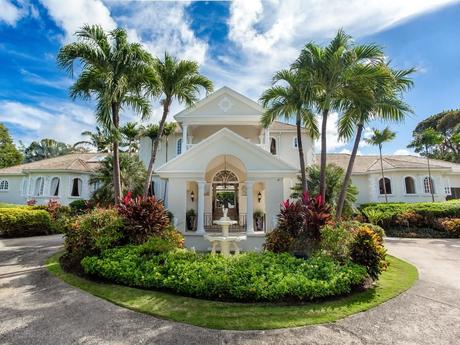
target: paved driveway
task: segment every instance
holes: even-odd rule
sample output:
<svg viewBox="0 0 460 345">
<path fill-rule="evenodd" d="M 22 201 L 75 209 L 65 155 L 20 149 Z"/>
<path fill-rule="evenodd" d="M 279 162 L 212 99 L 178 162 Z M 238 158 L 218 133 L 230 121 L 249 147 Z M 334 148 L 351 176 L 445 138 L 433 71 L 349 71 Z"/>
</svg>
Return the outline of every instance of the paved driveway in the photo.
<svg viewBox="0 0 460 345">
<path fill-rule="evenodd" d="M 121 308 L 69 286 L 48 274 L 41 265 L 47 256 L 59 249 L 62 242 L 60 235 L 20 239 L 0 240 L 0 344 L 159 344 L 163 345 L 178 344 L 361 344 L 460 344 L 460 240 L 413 240 L 387 239 L 387 245 L 391 253 L 414 263 L 420 270 L 420 280 L 412 289 L 400 296 L 372 310 L 358 314 L 332 324 L 271 331 L 256 331 L 242 332 L 210 330 L 158 319 Z"/>
</svg>

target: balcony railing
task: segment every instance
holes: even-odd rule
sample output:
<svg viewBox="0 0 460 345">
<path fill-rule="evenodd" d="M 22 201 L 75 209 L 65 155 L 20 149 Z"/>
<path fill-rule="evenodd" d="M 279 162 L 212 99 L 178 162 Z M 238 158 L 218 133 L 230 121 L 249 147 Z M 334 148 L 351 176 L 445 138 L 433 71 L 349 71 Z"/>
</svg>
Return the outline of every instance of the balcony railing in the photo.
<svg viewBox="0 0 460 345">
<path fill-rule="evenodd" d="M 219 217 L 214 216 L 214 218 L 212 213 L 204 213 L 204 223 L 205 231 L 210 232 L 218 232 L 222 231 L 221 226 L 213 224 L 213 220 L 218 220 Z M 238 223 L 233 225 L 229 225 L 229 232 L 237 233 L 240 232 L 246 232 L 247 226 L 247 213 L 240 213 L 239 216 Z M 259 232 L 263 231 L 264 233 L 266 230 L 266 219 L 264 214 L 263 220 L 261 224 L 256 224 L 256 221 L 254 221 L 254 231 Z"/>
</svg>

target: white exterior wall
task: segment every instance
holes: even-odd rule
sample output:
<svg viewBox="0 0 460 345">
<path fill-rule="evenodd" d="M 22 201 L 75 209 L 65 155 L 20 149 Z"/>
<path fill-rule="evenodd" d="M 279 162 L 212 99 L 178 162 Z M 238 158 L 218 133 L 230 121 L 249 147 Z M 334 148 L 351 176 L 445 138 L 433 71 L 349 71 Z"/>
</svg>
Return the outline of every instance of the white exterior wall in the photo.
<svg viewBox="0 0 460 345">
<path fill-rule="evenodd" d="M 89 183 L 90 175 L 82 173 L 67 173 L 61 172 L 57 173 L 49 172 L 33 172 L 21 176 L 17 175 L 8 175 L 0 176 L 0 180 L 6 179 L 9 183 L 10 188 L 9 188 L 8 192 L 0 192 L 0 201 L 3 202 L 15 204 L 25 204 L 30 199 L 35 199 L 38 204 L 45 204 L 51 199 L 56 199 L 63 205 L 67 205 L 71 202 L 78 199 L 83 199 L 88 200 L 91 196 L 92 191 Z M 82 191 L 80 197 L 72 197 L 71 193 L 73 178 L 80 178 L 82 181 Z M 55 177 L 60 178 L 59 191 L 59 196 L 51 196 L 51 180 Z M 43 195 L 39 196 L 35 195 L 35 183 L 38 177 L 44 177 L 44 182 Z M 27 188 L 23 191 L 23 186 Z M 25 179 L 26 183 L 23 184 Z"/>
</svg>

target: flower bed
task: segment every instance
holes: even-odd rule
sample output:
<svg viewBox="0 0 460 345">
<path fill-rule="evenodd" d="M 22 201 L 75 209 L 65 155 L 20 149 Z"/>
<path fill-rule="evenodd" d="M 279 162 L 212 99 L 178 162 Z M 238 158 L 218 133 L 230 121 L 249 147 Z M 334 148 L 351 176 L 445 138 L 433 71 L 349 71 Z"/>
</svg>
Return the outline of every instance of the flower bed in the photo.
<svg viewBox="0 0 460 345">
<path fill-rule="evenodd" d="M 326 256 L 316 256 L 307 260 L 296 258 L 288 254 L 260 253 L 249 253 L 231 257 L 223 257 L 219 255 L 201 254 L 186 250 L 168 250 L 152 255 L 148 244 L 137 246 L 126 246 L 105 251 L 101 256 L 86 257 L 81 261 L 86 273 L 118 283 L 130 286 L 151 289 L 163 289 L 190 296 L 209 299 L 241 301 L 265 301 L 310 300 L 347 294 L 355 287 L 363 284 L 367 276 L 366 268 L 350 262 L 341 264 Z"/>
</svg>

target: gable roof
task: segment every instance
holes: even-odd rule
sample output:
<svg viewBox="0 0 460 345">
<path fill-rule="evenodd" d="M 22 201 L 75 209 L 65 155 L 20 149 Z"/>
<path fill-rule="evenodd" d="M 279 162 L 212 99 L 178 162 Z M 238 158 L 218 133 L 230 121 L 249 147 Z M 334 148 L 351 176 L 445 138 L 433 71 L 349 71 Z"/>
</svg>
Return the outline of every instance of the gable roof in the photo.
<svg viewBox="0 0 460 345">
<path fill-rule="evenodd" d="M 101 160 L 107 156 L 107 154 L 101 153 L 74 153 L 37 161 L 0 169 L 0 175 L 10 175 L 23 174 L 30 171 L 75 171 L 93 173 L 99 166 Z"/>
<path fill-rule="evenodd" d="M 262 148 L 248 141 L 236 133 L 229 129 L 224 127 L 201 142 L 193 146 L 184 153 L 169 161 L 157 169 L 157 173 L 161 176 L 184 173 L 205 173 L 209 163 L 216 157 L 224 155 L 232 155 L 238 158 L 245 166 L 247 173 L 270 173 L 282 175 L 285 174 L 298 174 L 298 168 L 286 163 Z"/>
<path fill-rule="evenodd" d="M 421 169 L 426 170 L 427 168 L 426 158 L 412 155 L 390 155 L 392 156 L 383 155 L 383 165 L 384 171 L 407 169 Z M 357 155 L 353 169 L 353 174 L 359 174 L 375 172 L 381 170 L 380 161 L 380 156 L 376 155 Z M 327 163 L 332 163 L 344 169 L 346 169 L 348 165 L 350 154 L 340 153 L 327 153 Z M 460 172 L 460 164 L 453 163 L 439 160 L 430 160 L 430 167 L 434 169 Z M 315 158 L 319 159 L 320 155 L 318 153 Z"/>
<path fill-rule="evenodd" d="M 208 95 L 204 98 L 196 103 L 192 106 L 185 109 L 174 115 L 174 119 L 179 122 L 182 122 L 182 120 L 193 117 L 199 114 L 200 115 L 197 111 L 204 108 L 205 106 L 220 98 L 226 99 L 225 98 L 233 99 L 244 104 L 244 105 L 252 115 L 259 116 L 263 113 L 263 109 L 257 102 L 238 92 L 226 86 L 225 86 Z M 229 115 L 231 112 L 231 107 L 229 110 Z M 221 112 L 226 113 L 223 109 Z M 213 114 L 214 116 L 217 114 Z"/>
</svg>

